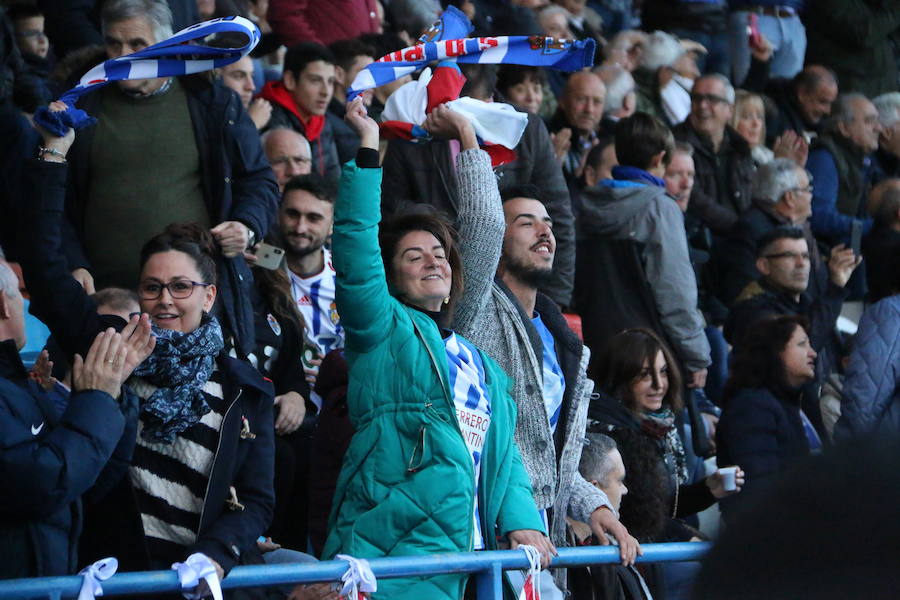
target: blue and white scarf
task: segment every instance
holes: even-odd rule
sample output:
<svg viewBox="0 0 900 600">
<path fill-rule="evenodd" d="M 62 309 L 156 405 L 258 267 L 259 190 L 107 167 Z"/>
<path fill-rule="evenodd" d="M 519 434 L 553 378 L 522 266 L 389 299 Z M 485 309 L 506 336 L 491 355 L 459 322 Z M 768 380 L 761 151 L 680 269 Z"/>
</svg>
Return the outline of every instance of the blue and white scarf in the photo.
<svg viewBox="0 0 900 600">
<path fill-rule="evenodd" d="M 172 443 L 177 435 L 197 423 L 210 409 L 204 395 L 203 389 L 214 370 L 216 357 L 224 347 L 222 331 L 217 318 L 206 316 L 198 328 L 188 333 L 154 327 L 153 332 L 156 337 L 156 345 L 152 354 L 134 370 L 133 374 L 141 377 L 158 388 L 141 405 L 141 417 L 144 423 L 142 435 L 148 441 L 159 443 Z"/>
<path fill-rule="evenodd" d="M 70 127 L 76 129 L 93 124 L 96 120 L 83 111 L 74 107 L 81 95 L 114 81 L 180 76 L 194 74 L 225 66 L 234 63 L 250 52 L 258 43 L 261 35 L 257 26 L 247 19 L 237 16 L 229 16 L 194 24 L 180 31 L 169 38 L 134 53 L 105 61 L 89 70 L 75 87 L 66 92 L 60 99 L 69 107 L 67 111 L 52 113 L 44 106 L 35 111 L 34 121 L 55 135 L 63 137 Z M 247 37 L 247 43 L 242 47 L 224 48 L 206 46 L 196 43 L 212 35 L 224 33 L 241 33 Z"/>
<path fill-rule="evenodd" d="M 458 63 L 511 64 L 547 67 L 564 71 L 577 71 L 594 64 L 595 40 L 562 40 L 541 36 L 507 36 L 468 38 L 473 28 L 464 14 L 453 6 L 448 6 L 440 18 L 419 40 L 418 44 L 385 55 L 359 72 L 347 92 L 348 102 L 366 90 L 386 84 L 421 69 L 431 62 L 446 59 L 455 59 Z"/>
</svg>

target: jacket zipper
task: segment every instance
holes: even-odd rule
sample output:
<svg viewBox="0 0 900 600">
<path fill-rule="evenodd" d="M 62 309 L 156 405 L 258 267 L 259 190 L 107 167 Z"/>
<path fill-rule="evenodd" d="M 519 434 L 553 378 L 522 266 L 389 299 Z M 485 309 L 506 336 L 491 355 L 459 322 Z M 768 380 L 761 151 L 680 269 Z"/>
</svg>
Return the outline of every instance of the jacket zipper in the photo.
<svg viewBox="0 0 900 600">
<path fill-rule="evenodd" d="M 226 411 L 223 417 L 222 424 L 217 445 L 209 475 L 202 505 L 199 526 L 197 534 L 199 539 L 200 530 L 203 526 L 205 513 L 206 508 L 213 475 L 221 446 L 222 442 L 224 426 L 228 416 L 232 409 L 237 403 L 242 394 L 243 389 L 239 388 L 236 396 Z"/>
<path fill-rule="evenodd" d="M 466 442 L 455 413 L 455 405 L 451 396 L 448 385 L 444 380 L 440 367 L 422 331 L 416 322 L 414 318 L 411 319 L 415 330 L 424 345 L 439 379 L 445 398 L 449 404 L 454 423 L 468 455 L 468 446 Z M 474 531 L 470 531 L 467 544 L 467 550 L 472 552 L 474 545 Z M 479 483 L 475 477 L 473 463 L 473 482 L 476 487 L 480 489 Z M 477 507 L 478 502 L 477 495 L 473 494 L 475 497 L 472 499 Z M 483 524 L 481 529 L 484 531 Z"/>
</svg>

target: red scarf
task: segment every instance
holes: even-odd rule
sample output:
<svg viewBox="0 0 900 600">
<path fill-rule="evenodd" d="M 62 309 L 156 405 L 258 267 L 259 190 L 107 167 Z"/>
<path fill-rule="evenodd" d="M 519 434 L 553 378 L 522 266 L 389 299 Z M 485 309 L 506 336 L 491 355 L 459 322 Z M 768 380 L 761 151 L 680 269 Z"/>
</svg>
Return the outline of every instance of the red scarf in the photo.
<svg viewBox="0 0 900 600">
<path fill-rule="evenodd" d="M 324 115 L 313 115 L 308 118 L 304 118 L 301 114 L 290 92 L 284 86 L 283 81 L 274 81 L 266 84 L 258 96 L 285 109 L 298 118 L 303 128 L 302 134 L 306 137 L 309 142 L 314 142 L 320 137 L 321 133 L 324 128 L 326 119 Z"/>
</svg>

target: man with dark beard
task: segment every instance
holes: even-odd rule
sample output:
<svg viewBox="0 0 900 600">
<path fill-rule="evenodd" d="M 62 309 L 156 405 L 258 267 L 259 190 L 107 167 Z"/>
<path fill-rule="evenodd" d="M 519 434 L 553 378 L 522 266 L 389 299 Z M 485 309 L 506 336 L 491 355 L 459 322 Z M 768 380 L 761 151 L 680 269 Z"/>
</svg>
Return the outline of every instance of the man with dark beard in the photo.
<svg viewBox="0 0 900 600">
<path fill-rule="evenodd" d="M 331 350 L 343 347 L 344 335 L 335 304 L 335 273 L 331 260 L 331 252 L 323 246 L 331 234 L 333 222 L 333 206 L 336 193 L 332 184 L 321 175 L 311 173 L 292 178 L 285 185 L 278 217 L 279 229 L 285 252 L 285 266 L 291 285 L 292 294 L 304 319 L 308 336 L 318 347 L 318 354 L 323 357 Z"/>
<path fill-rule="evenodd" d="M 484 160 L 480 177 L 470 177 L 470 171 L 457 168 L 459 190 L 485 190 L 478 193 L 462 193 L 458 219 L 466 292 L 456 308 L 453 327 L 497 361 L 510 376 L 513 396 L 518 408 L 515 438 L 532 485 L 534 497 L 555 546 L 568 545 L 565 534 L 567 514 L 589 524 L 597 539 L 606 544 L 608 532 L 618 540 L 623 564 L 631 564 L 640 548 L 619 522 L 605 494 L 583 479 L 578 472 L 589 401 L 594 384 L 585 376 L 589 353 L 569 328 L 555 302 L 537 290 L 551 276 L 556 246 L 552 221 L 535 185 L 523 185 L 504 189 L 502 210 L 486 156 L 476 157 L 461 153 L 457 160 Z M 554 587 L 549 577 L 542 578 L 541 595 L 546 599 L 562 598 L 561 590 L 565 590 L 565 571 L 558 571 Z"/>
</svg>

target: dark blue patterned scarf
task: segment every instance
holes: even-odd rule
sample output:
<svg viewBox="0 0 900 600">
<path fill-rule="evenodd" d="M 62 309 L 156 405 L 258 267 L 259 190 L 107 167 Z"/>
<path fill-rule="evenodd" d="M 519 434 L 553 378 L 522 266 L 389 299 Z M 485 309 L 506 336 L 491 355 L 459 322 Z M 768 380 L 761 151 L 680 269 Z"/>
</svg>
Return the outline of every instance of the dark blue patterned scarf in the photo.
<svg viewBox="0 0 900 600">
<path fill-rule="evenodd" d="M 151 355 L 133 373 L 159 388 L 145 400 L 141 408 L 141 417 L 144 424 L 142 435 L 145 440 L 156 443 L 172 443 L 177 435 L 197 423 L 210 409 L 204 397 L 203 388 L 213 371 L 216 357 L 224 346 L 220 324 L 214 317 L 204 316 L 199 328 L 187 333 L 153 327 L 153 333 L 157 336 L 156 347 Z"/>
</svg>

